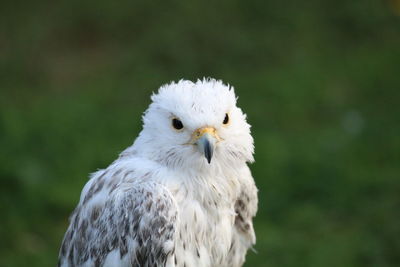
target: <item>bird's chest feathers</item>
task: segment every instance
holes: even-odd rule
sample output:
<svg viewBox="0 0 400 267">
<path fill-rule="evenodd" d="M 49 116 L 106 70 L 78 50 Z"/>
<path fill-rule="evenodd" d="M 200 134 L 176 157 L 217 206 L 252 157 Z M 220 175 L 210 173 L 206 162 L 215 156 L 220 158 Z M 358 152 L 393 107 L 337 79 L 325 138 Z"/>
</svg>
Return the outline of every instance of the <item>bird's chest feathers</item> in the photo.
<svg viewBox="0 0 400 267">
<path fill-rule="evenodd" d="M 229 250 L 231 243 L 235 217 L 234 204 L 238 196 L 239 186 L 237 179 L 224 176 L 219 176 L 212 179 L 200 179 L 181 184 L 171 190 L 177 202 L 179 210 L 179 220 L 176 229 L 176 254 L 184 258 L 187 266 L 206 266 L 218 262 L 224 262 Z"/>
</svg>

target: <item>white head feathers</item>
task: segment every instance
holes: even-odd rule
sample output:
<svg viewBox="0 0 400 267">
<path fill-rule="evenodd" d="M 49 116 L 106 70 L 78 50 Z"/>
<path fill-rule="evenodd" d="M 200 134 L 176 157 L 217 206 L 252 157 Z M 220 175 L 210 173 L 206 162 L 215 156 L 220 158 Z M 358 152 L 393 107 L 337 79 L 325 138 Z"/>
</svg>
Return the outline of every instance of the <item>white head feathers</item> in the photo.
<svg viewBox="0 0 400 267">
<path fill-rule="evenodd" d="M 152 95 L 152 102 L 143 117 L 143 129 L 131 150 L 146 157 L 154 159 L 173 168 L 185 167 L 194 167 L 207 168 L 207 160 L 194 144 L 193 137 L 196 130 L 211 129 L 216 138 L 214 154 L 210 165 L 229 165 L 253 161 L 253 139 L 250 134 L 250 127 L 243 112 L 236 105 L 236 97 L 232 87 L 214 79 L 206 79 L 195 82 L 184 80 L 162 86 L 157 93 Z M 183 129 L 174 129 L 172 119 L 178 119 L 183 125 Z M 227 115 L 230 122 L 223 124 L 226 120 Z"/>
</svg>

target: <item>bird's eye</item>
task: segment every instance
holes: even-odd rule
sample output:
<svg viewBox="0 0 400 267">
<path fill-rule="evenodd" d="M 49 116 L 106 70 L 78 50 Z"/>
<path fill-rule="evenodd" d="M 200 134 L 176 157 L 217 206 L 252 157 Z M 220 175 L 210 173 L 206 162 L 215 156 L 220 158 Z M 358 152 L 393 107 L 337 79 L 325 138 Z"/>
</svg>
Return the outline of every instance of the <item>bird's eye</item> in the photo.
<svg viewBox="0 0 400 267">
<path fill-rule="evenodd" d="M 182 123 L 179 119 L 175 118 L 172 119 L 172 124 L 175 129 L 179 130 L 183 128 L 183 124 Z"/>
<path fill-rule="evenodd" d="M 224 121 L 223 119 L 223 124 L 225 124 L 225 125 L 229 123 L 229 116 L 227 112 L 225 115 Z"/>
</svg>

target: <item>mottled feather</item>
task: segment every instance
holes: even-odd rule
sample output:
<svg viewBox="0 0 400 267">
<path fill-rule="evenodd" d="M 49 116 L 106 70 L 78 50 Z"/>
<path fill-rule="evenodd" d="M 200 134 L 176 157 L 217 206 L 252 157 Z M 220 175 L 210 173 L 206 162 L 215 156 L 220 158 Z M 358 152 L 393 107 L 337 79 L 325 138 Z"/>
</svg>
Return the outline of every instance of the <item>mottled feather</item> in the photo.
<svg viewBox="0 0 400 267">
<path fill-rule="evenodd" d="M 177 216 L 177 209 L 176 204 L 169 192 L 164 186 L 152 181 L 124 181 L 118 185 L 121 190 L 111 192 L 105 201 L 88 205 L 80 205 L 74 212 L 71 218 L 71 223 L 64 238 L 60 254 L 60 266 L 80 266 L 88 263 L 93 266 L 113 265 L 116 259 L 130 266 L 165 266 L 168 256 L 173 253 L 174 226 Z M 89 191 L 96 186 L 103 177 L 95 179 Z M 114 180 L 119 178 L 113 176 Z M 90 203 L 88 199 L 85 204 Z"/>
</svg>

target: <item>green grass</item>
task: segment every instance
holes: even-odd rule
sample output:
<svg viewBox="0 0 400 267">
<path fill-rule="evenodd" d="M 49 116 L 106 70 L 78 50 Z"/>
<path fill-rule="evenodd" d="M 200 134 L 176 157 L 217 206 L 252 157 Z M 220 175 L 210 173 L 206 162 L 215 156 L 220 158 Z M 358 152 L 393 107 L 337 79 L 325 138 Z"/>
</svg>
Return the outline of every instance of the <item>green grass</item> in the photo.
<svg viewBox="0 0 400 267">
<path fill-rule="evenodd" d="M 190 1 L 149 3 L 100 1 L 64 1 L 60 3 L 26 3 L 20 6 L 5 3 L 0 12 L 0 110 L 0 211 L 3 215 L 0 221 L 0 266 L 55 266 L 61 240 L 68 223 L 67 219 L 76 204 L 88 174 L 111 163 L 124 148 L 131 144 L 141 128 L 140 116 L 150 102 L 149 97 L 162 83 L 183 78 L 193 79 L 209 76 L 224 80 L 234 86 L 239 97 L 239 104 L 248 115 L 256 145 L 256 163 L 251 167 L 259 189 L 259 211 L 255 221 L 257 237 L 256 253 L 249 252 L 246 266 L 398 266 L 400 262 L 400 179 L 400 109 L 398 103 L 400 96 L 400 20 L 393 6 L 375 1 L 336 1 L 331 3 L 313 0 L 306 3 L 269 1 L 222 1 L 212 4 Z"/>
</svg>

